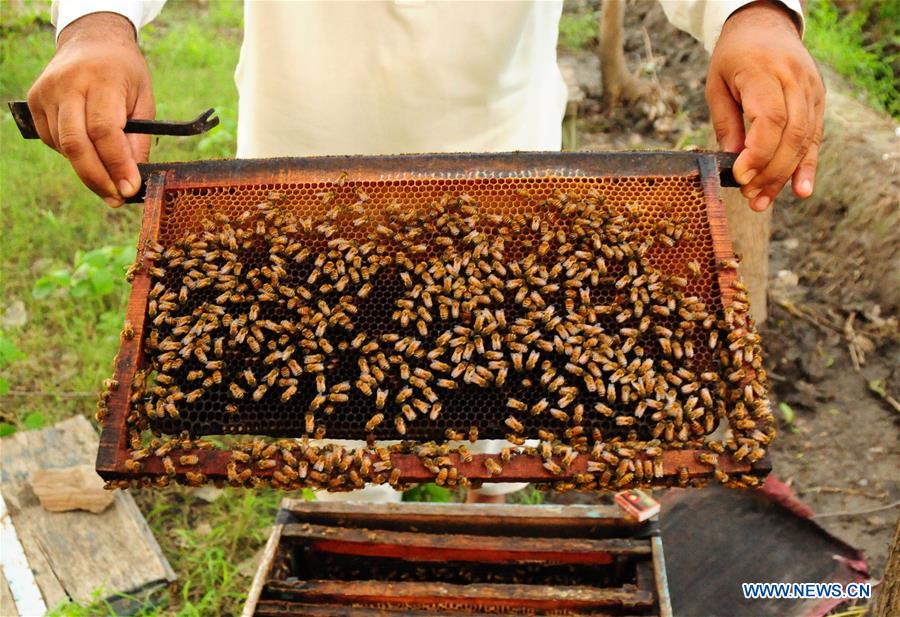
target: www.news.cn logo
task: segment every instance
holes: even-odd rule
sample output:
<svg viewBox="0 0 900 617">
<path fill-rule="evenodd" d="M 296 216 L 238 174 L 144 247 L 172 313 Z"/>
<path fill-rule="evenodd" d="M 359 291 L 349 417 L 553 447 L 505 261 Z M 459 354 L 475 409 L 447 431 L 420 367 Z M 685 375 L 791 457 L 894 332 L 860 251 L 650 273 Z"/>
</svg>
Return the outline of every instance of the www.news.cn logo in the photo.
<svg viewBox="0 0 900 617">
<path fill-rule="evenodd" d="M 871 597 L 871 583 L 849 583 L 845 585 L 838 583 L 742 583 L 742 590 L 745 599 L 821 599 L 825 598 L 838 599 L 867 599 Z"/>
</svg>

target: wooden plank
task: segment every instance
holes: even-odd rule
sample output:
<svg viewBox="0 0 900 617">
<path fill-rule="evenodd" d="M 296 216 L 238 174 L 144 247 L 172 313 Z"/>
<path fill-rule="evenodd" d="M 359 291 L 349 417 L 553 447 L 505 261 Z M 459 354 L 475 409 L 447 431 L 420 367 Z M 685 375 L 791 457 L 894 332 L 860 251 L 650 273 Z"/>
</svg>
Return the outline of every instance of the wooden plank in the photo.
<svg viewBox="0 0 900 617">
<path fill-rule="evenodd" d="M 655 589 L 660 617 L 673 617 L 665 559 L 662 537 L 657 535 L 651 538 L 652 555 L 653 555 L 652 561 L 655 585 Z"/>
<path fill-rule="evenodd" d="M 504 464 L 502 474 L 493 476 L 484 465 L 486 458 L 496 458 L 497 455 L 474 454 L 470 462 L 461 462 L 457 454 L 451 454 L 450 458 L 461 475 L 466 477 L 476 486 L 483 482 L 525 482 L 550 483 L 561 480 L 571 479 L 577 474 L 587 472 L 588 455 L 579 455 L 565 472 L 555 476 L 545 468 L 543 459 L 537 456 L 521 455 Z M 663 477 L 653 479 L 649 484 L 656 486 L 669 486 L 678 484 L 682 468 L 686 469 L 688 477 L 694 479 L 710 479 L 713 475 L 714 467 L 699 461 L 696 450 L 671 450 L 663 453 Z M 209 479 L 227 481 L 227 467 L 231 459 L 229 451 L 221 450 L 186 449 L 177 451 L 178 455 L 195 455 L 198 459 L 198 465 L 185 466 L 175 463 L 176 473 L 201 470 Z M 124 467 L 125 450 L 119 451 L 119 461 L 111 467 L 100 462 L 109 459 L 111 450 L 104 445 L 98 458 L 97 472 L 107 479 L 136 478 L 145 476 L 152 477 L 165 475 L 162 458 L 152 455 L 142 460 L 144 466 L 142 472 L 135 474 L 126 471 Z M 420 483 L 434 481 L 435 474 L 428 470 L 416 454 L 395 454 L 391 456 L 392 467 L 400 470 L 400 483 Z M 753 464 L 745 461 L 737 461 L 729 454 L 719 454 L 717 468 L 729 474 L 767 475 L 771 466 L 766 458 Z M 270 477 L 273 470 L 256 470 L 256 476 Z M 107 426 L 118 416 L 112 414 L 107 422 Z M 303 487 L 299 481 L 294 488 Z M 280 461 L 280 454 L 274 458 Z"/>
<path fill-rule="evenodd" d="M 2 495 L 0 495 L 0 545 L 2 549 L 0 553 L 5 583 L 8 587 L 17 611 L 26 615 L 42 615 L 46 612 L 47 608 L 28 562 Z"/>
<path fill-rule="evenodd" d="M 98 588 L 110 595 L 145 590 L 174 579 L 174 574 L 130 495 L 122 491 L 117 492 L 114 505 L 99 515 L 83 512 L 49 513 L 43 509 L 28 485 L 30 474 L 37 469 L 67 467 L 91 462 L 97 452 L 98 438 L 89 422 L 82 416 L 76 416 L 44 430 L 20 432 L 2 440 L 2 466 L 0 470 L 0 485 L 30 564 L 48 607 L 53 607 L 70 598 L 80 602 L 90 601 Z"/>
<path fill-rule="evenodd" d="M 96 453 L 96 468 L 99 474 L 107 479 L 104 473 L 114 471 L 126 471 L 124 466 L 127 455 L 127 435 L 126 419 L 129 413 L 131 389 L 135 373 L 142 358 L 143 340 L 142 336 L 147 318 L 147 306 L 151 279 L 147 269 L 152 263 L 144 253 L 145 247 L 157 238 L 163 205 L 163 189 L 165 174 L 159 174 L 148 182 L 141 230 L 137 250 L 141 265 L 133 279 L 125 318 L 131 325 L 136 335 L 130 338 L 122 338 L 120 348 L 115 360 L 115 379 L 120 385 L 111 394 L 108 404 L 108 413 L 103 425 Z"/>
<path fill-rule="evenodd" d="M 765 322 L 767 315 L 767 298 L 769 259 L 768 249 L 773 208 L 769 208 L 764 212 L 756 212 L 750 209 L 748 201 L 737 188 L 722 188 L 720 192 L 722 207 L 714 206 L 719 212 L 724 211 L 734 252 L 741 255 L 741 261 L 737 273 L 747 287 L 749 298 L 749 312 L 758 326 Z M 711 131 L 706 146 L 713 150 L 718 149 L 714 131 Z M 714 236 L 714 244 L 719 239 Z M 710 211 L 710 217 L 715 215 Z"/>
<path fill-rule="evenodd" d="M 452 584 L 437 582 L 334 581 L 326 580 L 295 581 L 269 581 L 266 591 L 284 594 L 292 599 L 319 602 L 398 604 L 432 605 L 450 602 L 483 607 L 502 607 L 571 609 L 618 606 L 632 608 L 653 607 L 653 595 L 632 586 L 611 589 L 580 586 L 561 586 L 498 584 Z"/>
<path fill-rule="evenodd" d="M 308 542 L 312 548 L 320 552 L 364 556 L 390 557 L 414 561 L 470 561 L 490 563 L 505 562 L 542 562 L 596 564 L 612 564 L 617 556 L 650 555 L 650 547 L 647 541 L 614 538 L 598 540 L 588 539 L 534 538 L 511 536 L 485 536 L 458 534 L 435 534 L 321 526 L 305 524 L 284 524 L 281 537 Z"/>
<path fill-rule="evenodd" d="M 242 610 L 241 617 L 251 617 L 255 614 L 261 593 L 270 574 L 282 537 L 283 525 L 275 525 L 267 541 L 265 548 Z"/>
<path fill-rule="evenodd" d="M 259 617 L 434 617 L 435 613 L 433 609 L 414 609 L 359 607 L 340 606 L 333 604 L 321 605 L 274 600 L 261 600 L 254 616 Z M 628 616 L 620 613 L 601 612 L 588 609 L 584 611 L 580 610 L 574 615 L 581 617 L 637 617 L 636 615 Z M 448 610 L 440 610 L 440 617 L 472 617 L 474 612 L 466 610 Z M 653 617 L 643 612 L 641 617 Z"/>
<path fill-rule="evenodd" d="M 314 524 L 405 530 L 472 533 L 508 533 L 512 528 L 521 535 L 560 537 L 582 537 L 596 534 L 606 536 L 632 533 L 643 525 L 626 518 L 618 506 L 596 505 L 567 505 L 545 504 L 538 508 L 532 506 L 496 504 L 467 504 L 464 508 L 460 504 L 442 503 L 396 503 L 381 504 L 367 503 L 364 508 L 353 502 L 325 502 L 285 499 L 282 503 L 282 514 L 289 513 L 283 522 L 306 522 Z"/>
<path fill-rule="evenodd" d="M 0 594 L 0 615 L 7 617 L 19 617 L 19 615 L 12 594 L 6 581 L 5 573 L 0 565 Z"/>
<path fill-rule="evenodd" d="M 166 185 L 174 189 L 216 186 L 237 186 L 261 183 L 295 183 L 331 181 L 346 172 L 348 182 L 441 178 L 471 178 L 574 176 L 625 177 L 630 176 L 679 176 L 696 174 L 698 152 L 633 152 L 551 152 L 462 153 L 364 156 L 328 156 L 284 158 L 215 160 L 140 164 L 139 169 L 144 185 L 155 173 L 172 173 Z M 714 158 L 722 172 L 730 172 L 737 156 L 731 153 L 711 152 L 702 154 L 706 158 Z M 736 186 L 730 173 L 722 173 L 725 185 Z M 128 201 L 142 198 L 145 185 L 140 192 Z"/>
</svg>

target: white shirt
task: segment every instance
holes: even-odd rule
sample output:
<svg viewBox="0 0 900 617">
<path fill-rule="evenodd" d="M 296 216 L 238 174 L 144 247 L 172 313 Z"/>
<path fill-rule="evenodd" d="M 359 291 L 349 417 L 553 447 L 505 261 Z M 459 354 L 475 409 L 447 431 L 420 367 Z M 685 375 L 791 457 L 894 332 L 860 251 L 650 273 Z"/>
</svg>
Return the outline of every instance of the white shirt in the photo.
<svg viewBox="0 0 900 617">
<path fill-rule="evenodd" d="M 253 157 L 465 151 L 558 150 L 561 144 L 561 123 L 566 101 L 566 89 L 556 63 L 556 46 L 562 2 L 441 2 L 421 0 L 398 0 L 379 2 L 244 1 L 244 39 L 235 76 L 240 97 L 238 120 L 238 157 Z M 726 18 L 751 0 L 661 0 L 670 22 L 701 40 L 709 51 L 713 48 Z M 123 14 L 138 30 L 158 14 L 166 0 L 53 0 L 52 18 L 58 32 L 74 20 L 89 13 L 105 11 Z M 783 0 L 784 4 L 801 15 L 799 0 Z"/>
<path fill-rule="evenodd" d="M 420 0 L 392 0 L 381 2 L 244 1 L 244 39 L 235 76 L 239 93 L 238 158 L 343 154 L 383 154 L 469 151 L 560 150 L 561 122 L 566 104 L 566 89 L 555 59 L 562 2 L 443 2 Z M 661 0 L 670 22 L 699 39 L 711 51 L 728 16 L 752 0 Z M 58 33 L 71 22 L 92 12 L 122 13 L 139 30 L 158 14 L 166 0 L 53 0 L 51 14 Z M 398 501 L 400 494 L 385 485 L 354 492 L 352 500 Z M 524 484 L 484 484 L 482 494 L 503 494 L 522 488 Z M 508 442 L 483 439 L 472 451 L 498 452 Z M 319 493 L 318 500 L 348 499 L 342 494 Z M 799 0 L 783 0 L 784 4 L 800 15 Z"/>
</svg>

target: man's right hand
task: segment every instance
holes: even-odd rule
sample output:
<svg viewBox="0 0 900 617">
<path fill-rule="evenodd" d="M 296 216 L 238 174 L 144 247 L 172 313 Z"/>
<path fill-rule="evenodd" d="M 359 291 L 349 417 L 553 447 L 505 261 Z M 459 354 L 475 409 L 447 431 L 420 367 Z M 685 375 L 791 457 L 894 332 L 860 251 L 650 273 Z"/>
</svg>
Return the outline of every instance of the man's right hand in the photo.
<svg viewBox="0 0 900 617">
<path fill-rule="evenodd" d="M 125 134 L 123 130 L 128 117 L 151 119 L 155 117 L 155 106 L 147 64 L 136 42 L 135 30 L 128 18 L 114 13 L 92 13 L 72 22 L 59 35 L 56 54 L 28 92 L 28 103 L 37 130 L 43 142 L 66 156 L 82 181 L 112 207 L 120 206 L 126 197 L 134 195 L 141 185 L 137 162 L 147 161 L 151 138 L 147 135 Z"/>
</svg>

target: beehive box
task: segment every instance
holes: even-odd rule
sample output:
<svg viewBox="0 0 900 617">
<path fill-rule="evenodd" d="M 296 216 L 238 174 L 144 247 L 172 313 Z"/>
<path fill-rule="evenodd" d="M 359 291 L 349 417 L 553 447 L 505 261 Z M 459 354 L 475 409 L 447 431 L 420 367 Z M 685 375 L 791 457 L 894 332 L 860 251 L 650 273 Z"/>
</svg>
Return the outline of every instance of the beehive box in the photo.
<svg viewBox="0 0 900 617">
<path fill-rule="evenodd" d="M 316 486 L 344 491 L 370 481 L 400 485 L 436 477 L 443 481 L 555 481 L 558 488 L 619 488 L 633 484 L 689 483 L 717 473 L 724 482 L 747 484 L 765 470 L 764 446 L 774 433 L 759 364 L 758 337 L 749 325 L 718 190 L 724 156 L 696 153 L 447 155 L 222 161 L 147 166 L 144 223 L 115 379 L 100 406 L 104 426 L 97 472 L 114 481 L 228 481 L 236 485 Z M 524 446 L 494 457 L 447 450 L 442 443 L 467 439 L 506 438 Z M 407 440 L 408 444 L 353 452 L 309 442 L 307 438 Z M 706 440 L 725 417 L 732 426 L 729 440 Z M 255 436 L 235 439 L 200 439 L 220 435 Z"/>
<path fill-rule="evenodd" d="M 312 502 L 284 500 L 242 613 L 245 617 L 279 615 L 310 616 L 526 614 L 531 615 L 621 615 L 666 617 L 671 615 L 661 542 L 654 522 L 637 523 L 623 517 L 618 508 L 603 506 L 535 506 L 439 504 L 364 504 Z"/>
</svg>

